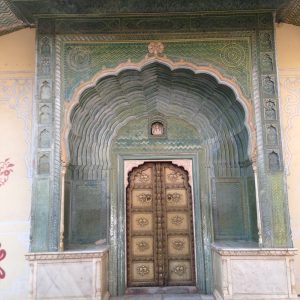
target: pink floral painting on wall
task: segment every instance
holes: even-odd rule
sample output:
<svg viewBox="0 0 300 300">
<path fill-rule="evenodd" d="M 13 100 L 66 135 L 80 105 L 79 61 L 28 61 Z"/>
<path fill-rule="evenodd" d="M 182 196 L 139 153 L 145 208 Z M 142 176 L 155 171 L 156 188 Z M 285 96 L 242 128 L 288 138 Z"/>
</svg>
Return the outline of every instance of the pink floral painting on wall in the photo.
<svg viewBox="0 0 300 300">
<path fill-rule="evenodd" d="M 0 261 L 2 261 L 6 256 L 6 251 L 3 249 L 1 249 L 1 243 L 0 245 Z M 5 278 L 5 272 L 0 266 L 0 280 Z"/>
<path fill-rule="evenodd" d="M 0 161 L 0 187 L 4 185 L 8 180 L 10 175 L 13 171 L 14 163 L 13 165 L 10 161 L 10 158 L 8 158 L 3 161 Z"/>
</svg>

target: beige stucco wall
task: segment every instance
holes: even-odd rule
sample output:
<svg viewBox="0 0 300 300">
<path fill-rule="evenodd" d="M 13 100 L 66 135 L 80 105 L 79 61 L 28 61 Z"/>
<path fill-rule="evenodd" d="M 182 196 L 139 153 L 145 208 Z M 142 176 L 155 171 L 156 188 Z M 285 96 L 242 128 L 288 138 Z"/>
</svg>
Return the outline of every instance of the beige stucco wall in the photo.
<svg viewBox="0 0 300 300">
<path fill-rule="evenodd" d="M 34 54 L 35 42 L 35 29 L 26 29 L 0 37 L 0 127 L 1 131 L 0 142 L 0 239 L 1 249 L 6 250 L 6 257 L 0 261 L 0 267 L 5 271 L 5 277 L 0 280 L 0 299 L 7 300 L 22 300 L 27 298 L 28 290 L 29 268 L 24 256 L 28 252 L 29 240 L 31 192 L 31 176 L 30 172 L 31 162 L 31 131 L 33 84 L 35 60 Z M 13 171 L 5 177 L 3 173 L 3 163 L 7 158 L 12 166 L 8 169 Z"/>
<path fill-rule="evenodd" d="M 276 42 L 279 74 L 280 90 L 280 112 L 283 136 L 285 164 L 287 176 L 287 181 L 289 205 L 294 246 L 300 250 L 300 203 L 299 199 L 300 191 L 300 27 L 286 24 L 278 24 L 276 27 Z M 298 295 L 300 293 L 300 254 L 296 258 L 296 283 Z"/>
</svg>

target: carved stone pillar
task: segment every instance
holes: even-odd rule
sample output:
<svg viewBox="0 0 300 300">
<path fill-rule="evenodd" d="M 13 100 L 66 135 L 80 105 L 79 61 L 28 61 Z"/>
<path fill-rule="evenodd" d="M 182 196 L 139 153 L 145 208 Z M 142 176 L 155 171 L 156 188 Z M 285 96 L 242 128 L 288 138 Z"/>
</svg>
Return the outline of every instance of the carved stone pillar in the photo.
<svg viewBox="0 0 300 300">
<path fill-rule="evenodd" d="M 257 33 L 257 48 L 259 99 L 260 97 L 259 110 L 256 105 L 256 120 L 258 153 L 257 162 L 255 169 L 257 183 L 259 193 L 255 196 L 259 199 L 259 207 L 261 222 L 261 235 L 263 247 L 291 247 L 292 243 L 290 231 L 289 217 L 287 201 L 286 184 L 285 186 L 280 128 L 279 109 L 275 47 L 273 22 L 263 22 L 262 18 L 259 18 Z"/>
<path fill-rule="evenodd" d="M 40 20 L 38 24 L 36 48 L 37 54 L 37 64 L 35 110 L 36 112 L 33 124 L 34 130 L 34 143 L 35 147 L 34 162 L 33 192 L 32 201 L 31 232 L 31 243 L 30 247 L 31 251 L 55 251 L 58 249 L 59 217 L 59 174 L 57 174 L 57 168 L 56 159 L 58 146 L 54 139 L 60 136 L 55 132 L 56 126 L 56 121 L 60 119 L 59 110 L 55 103 L 54 86 L 55 68 L 54 25 L 52 21 Z"/>
</svg>

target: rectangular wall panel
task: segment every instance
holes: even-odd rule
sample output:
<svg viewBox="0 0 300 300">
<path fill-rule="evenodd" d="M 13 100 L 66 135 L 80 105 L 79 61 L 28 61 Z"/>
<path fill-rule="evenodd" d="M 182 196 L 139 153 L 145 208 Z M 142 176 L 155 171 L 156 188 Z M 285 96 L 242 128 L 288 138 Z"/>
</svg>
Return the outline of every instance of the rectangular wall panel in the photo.
<svg viewBox="0 0 300 300">
<path fill-rule="evenodd" d="M 215 182 L 215 196 L 213 208 L 214 227 L 215 233 L 215 239 L 243 239 L 246 237 L 245 226 L 244 209 L 243 198 L 244 200 L 243 192 L 242 183 L 240 178 L 218 178 Z"/>
</svg>

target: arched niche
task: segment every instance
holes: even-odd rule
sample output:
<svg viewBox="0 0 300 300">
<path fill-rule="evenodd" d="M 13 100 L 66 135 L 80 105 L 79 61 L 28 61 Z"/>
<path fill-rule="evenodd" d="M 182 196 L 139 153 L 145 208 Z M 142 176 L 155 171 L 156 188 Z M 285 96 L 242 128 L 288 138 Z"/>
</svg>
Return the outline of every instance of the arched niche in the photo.
<svg viewBox="0 0 300 300">
<path fill-rule="evenodd" d="M 124 156 L 137 155 L 146 159 L 162 159 L 192 157 L 194 166 L 195 202 L 196 223 L 199 248 L 197 259 L 198 278 L 202 277 L 197 284 L 200 290 L 209 292 L 210 288 L 205 277 L 211 277 L 210 243 L 217 240 L 253 240 L 257 240 L 257 233 L 254 178 L 251 162 L 252 149 L 255 142 L 253 136 L 252 105 L 238 98 L 235 90 L 219 81 L 211 74 L 195 72 L 189 68 L 180 67 L 174 68 L 160 62 L 156 61 L 145 65 L 139 69 L 122 67 L 118 72 L 101 77 L 81 91 L 77 100 L 72 103 L 66 111 L 66 127 L 64 132 L 65 142 L 63 152 L 68 162 L 68 168 L 65 178 L 65 245 L 72 248 L 93 245 L 98 240 L 106 241 L 111 247 L 111 260 L 110 271 L 112 275 L 119 271 L 124 272 L 125 265 L 124 256 L 125 249 L 124 236 L 124 201 L 122 194 L 124 175 L 121 170 Z M 150 135 L 153 121 L 164 126 L 164 135 L 155 136 Z M 113 293 L 122 292 L 127 284 L 122 276 L 119 283 L 111 282 Z"/>
</svg>

